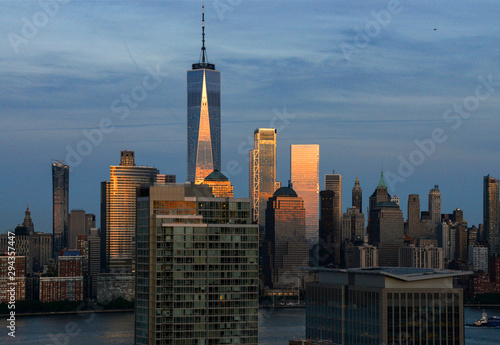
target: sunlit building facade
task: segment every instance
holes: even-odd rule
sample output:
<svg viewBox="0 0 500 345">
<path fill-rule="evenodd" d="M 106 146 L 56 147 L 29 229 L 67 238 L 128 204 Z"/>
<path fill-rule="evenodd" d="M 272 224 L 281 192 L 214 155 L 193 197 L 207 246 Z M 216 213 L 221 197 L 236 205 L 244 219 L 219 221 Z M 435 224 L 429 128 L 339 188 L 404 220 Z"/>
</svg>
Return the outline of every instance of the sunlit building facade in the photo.
<svg viewBox="0 0 500 345">
<path fill-rule="evenodd" d="M 189 184 L 156 184 L 141 187 L 137 197 L 137 269 L 135 315 L 135 344 L 207 345 L 212 344 L 258 344 L 258 226 L 251 221 L 249 199 L 215 198 L 208 186 Z"/>
<path fill-rule="evenodd" d="M 279 188 L 276 179 L 276 162 L 277 132 L 275 128 L 259 128 L 254 131 L 254 149 L 250 151 L 249 162 L 250 160 L 249 185 L 253 221 L 259 224 L 261 231 L 265 224 L 265 211 L 268 199 L 273 196 L 273 193 Z"/>
<path fill-rule="evenodd" d="M 69 166 L 59 161 L 52 163 L 53 198 L 53 247 L 54 255 L 57 256 L 61 250 L 67 247 L 68 227 L 69 197 Z"/>
<path fill-rule="evenodd" d="M 500 205 L 499 198 L 499 180 L 488 175 L 484 177 L 483 188 L 483 222 L 489 249 L 489 256 L 495 256 L 500 254 Z"/>
<path fill-rule="evenodd" d="M 214 169 L 221 170 L 221 117 L 220 88 L 221 82 L 220 71 L 215 70 L 215 65 L 208 62 L 205 45 L 204 20 L 204 13 L 203 16 L 203 40 L 201 61 L 192 65 L 192 70 L 187 71 L 187 175 L 188 181 L 200 184 Z"/>
<path fill-rule="evenodd" d="M 110 166 L 110 180 L 101 184 L 101 241 L 105 241 L 102 245 L 105 250 L 104 254 L 107 271 L 119 273 L 129 273 L 133 271 L 133 262 L 135 251 L 136 202 L 136 189 L 142 183 L 153 183 L 159 171 L 155 168 L 140 166 L 135 166 L 134 155 L 133 151 L 122 151 L 122 157 L 120 165 L 116 166 Z"/>
<path fill-rule="evenodd" d="M 212 194 L 216 197 L 226 197 L 233 198 L 233 187 L 230 182 L 228 178 L 218 170 L 215 170 L 204 179 L 203 184 L 210 186 L 212 189 Z"/>
<path fill-rule="evenodd" d="M 266 210 L 266 233 L 264 249 L 265 254 L 262 266 L 265 279 L 264 284 L 276 288 L 297 287 L 299 281 L 303 275 L 302 267 L 308 266 L 308 253 L 309 245 L 306 240 L 305 227 L 305 212 L 304 203 L 301 197 L 290 187 L 281 187 L 274 193 L 273 197 L 268 200 L 268 204 Z"/>
<path fill-rule="evenodd" d="M 312 245 L 318 243 L 319 209 L 319 145 L 291 145 L 291 157 L 290 162 L 291 180 L 292 186 L 296 193 L 304 200 L 305 215 L 306 237 L 307 241 Z"/>
</svg>

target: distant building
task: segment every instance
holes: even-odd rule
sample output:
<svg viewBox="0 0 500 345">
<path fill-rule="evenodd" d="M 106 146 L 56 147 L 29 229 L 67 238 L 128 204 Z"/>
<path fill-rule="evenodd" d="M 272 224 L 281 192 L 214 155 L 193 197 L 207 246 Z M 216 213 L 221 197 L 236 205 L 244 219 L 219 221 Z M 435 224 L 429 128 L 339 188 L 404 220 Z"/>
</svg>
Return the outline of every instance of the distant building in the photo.
<svg viewBox="0 0 500 345">
<path fill-rule="evenodd" d="M 481 271 L 488 272 L 488 247 L 484 245 L 468 245 L 468 253 L 469 261 L 472 263 L 474 271 Z"/>
<path fill-rule="evenodd" d="M 136 212 L 136 188 L 143 183 L 153 183 L 160 172 L 155 168 L 135 165 L 134 155 L 134 151 L 122 151 L 120 165 L 116 166 L 110 166 L 110 180 L 101 183 L 101 230 L 102 234 L 101 241 L 101 254 L 103 258 L 105 269 L 110 272 L 123 273 L 132 273 L 134 268 L 135 244 Z"/>
<path fill-rule="evenodd" d="M 339 174 L 335 174 L 335 171 L 332 171 L 332 174 L 325 174 L 325 190 L 330 190 L 335 192 L 333 202 L 333 225 L 334 229 L 338 229 L 341 234 L 342 220 L 342 175 Z"/>
<path fill-rule="evenodd" d="M 176 175 L 172 175 L 158 174 L 156 180 L 156 182 L 161 183 L 176 183 Z"/>
<path fill-rule="evenodd" d="M 445 262 L 452 261 L 456 259 L 456 229 L 451 221 L 443 221 L 438 228 L 438 246 L 443 248 Z"/>
<path fill-rule="evenodd" d="M 69 256 L 58 256 L 58 277 L 79 277 L 83 276 L 83 257 L 80 255 L 76 256 L 76 255 Z"/>
<path fill-rule="evenodd" d="M 97 276 L 97 301 L 101 303 L 107 302 L 121 298 L 128 301 L 135 301 L 135 277 L 130 273 L 102 273 Z"/>
<path fill-rule="evenodd" d="M 489 249 L 489 256 L 495 256 L 500 255 L 500 217 L 499 184 L 499 180 L 488 175 L 484 177 L 483 186 L 483 223 Z"/>
<path fill-rule="evenodd" d="M 84 288 L 83 285 L 83 276 L 73 277 L 40 277 L 39 286 L 39 300 L 44 303 L 58 301 L 82 301 Z"/>
<path fill-rule="evenodd" d="M 378 251 L 377 247 L 370 245 L 366 244 L 362 245 L 357 245 L 349 244 L 345 246 L 343 251 L 344 255 L 345 268 L 357 268 L 372 267 L 379 266 L 378 257 Z"/>
<path fill-rule="evenodd" d="M 407 221 L 407 235 L 413 239 L 417 238 L 424 237 L 420 230 L 420 202 L 418 194 L 410 194 L 408 198 L 407 213 L 408 218 Z"/>
<path fill-rule="evenodd" d="M 212 188 L 212 194 L 216 197 L 227 197 L 232 198 L 234 194 L 233 191 L 233 187 L 230 182 L 228 178 L 218 170 L 215 170 L 211 173 L 204 179 L 203 184 L 207 185 Z"/>
<path fill-rule="evenodd" d="M 262 267 L 266 279 L 265 284 L 274 288 L 293 287 L 297 287 L 298 281 L 302 278 L 303 274 L 301 268 L 308 265 L 308 252 L 309 246 L 306 240 L 305 227 L 305 211 L 303 201 L 291 187 L 282 187 L 274 193 L 273 197 L 269 199 L 266 211 L 266 252 L 268 259 L 267 264 Z"/>
<path fill-rule="evenodd" d="M 306 301 L 306 339 L 331 340 L 331 344 L 372 344 L 376 345 L 399 344 L 427 344 L 430 338 L 435 343 L 443 344 L 447 343 L 464 345 L 464 326 L 463 291 L 453 287 L 453 278 L 467 275 L 472 272 L 430 269 L 377 267 L 373 268 L 350 269 L 344 270 L 323 268 L 311 269 L 319 273 L 319 282 L 307 284 Z"/>
<path fill-rule="evenodd" d="M 400 205 L 400 200 L 399 196 L 393 195 L 392 197 L 391 195 L 390 201 L 396 203 L 399 207 Z"/>
<path fill-rule="evenodd" d="M 342 240 L 341 227 L 341 223 L 337 221 L 337 216 L 339 198 L 337 196 L 335 191 L 331 190 L 325 190 L 320 192 L 320 219 L 318 253 L 319 265 L 322 266 L 334 265 L 335 267 L 339 267 L 341 263 L 341 244 Z"/>
<path fill-rule="evenodd" d="M 61 250 L 67 247 L 68 225 L 69 203 L 69 166 L 59 161 L 57 161 L 52 164 L 53 197 L 53 247 L 54 255 L 57 256 Z"/>
<path fill-rule="evenodd" d="M 90 297 L 95 298 L 97 297 L 97 280 L 100 272 L 101 244 L 101 239 L 98 228 L 91 228 L 87 240 L 89 244 L 89 272 L 90 280 L 89 278 L 90 288 Z"/>
<path fill-rule="evenodd" d="M 291 149 L 290 166 L 292 187 L 296 192 L 304 201 L 306 232 L 306 239 L 312 245 L 317 244 L 319 235 L 318 231 L 319 221 L 319 151 L 319 145 L 291 145 Z"/>
<path fill-rule="evenodd" d="M 0 255 L 0 303 L 6 303 L 26 300 L 26 257 L 22 256 L 14 256 L 7 254 L 10 252 L 2 252 Z M 14 287 L 14 295 L 9 291 Z M 13 267 L 14 271 L 10 270 L 9 267 Z M 16 276 L 11 276 L 13 271 Z"/>
<path fill-rule="evenodd" d="M 417 246 L 411 245 L 406 247 L 401 247 L 399 250 L 399 266 L 402 267 L 425 268 L 444 269 L 444 253 L 442 248 L 431 246 Z"/>
<path fill-rule="evenodd" d="M 91 214 L 87 214 L 84 210 L 73 210 L 69 213 L 68 240 L 67 248 L 71 249 L 75 249 L 77 246 L 77 235 L 87 235 L 91 227 L 95 227 L 95 215 Z"/>
<path fill-rule="evenodd" d="M 431 226 L 432 234 L 436 234 L 438 227 L 441 222 L 441 194 L 438 185 L 435 185 L 433 189 L 430 190 L 428 200 L 428 208 L 430 216 L 431 222 Z"/>
<path fill-rule="evenodd" d="M 357 208 L 361 213 L 363 212 L 362 205 L 362 191 L 358 177 L 356 177 L 355 184 L 352 190 L 352 208 Z"/>
<path fill-rule="evenodd" d="M 349 242 L 353 243 L 360 244 L 364 243 L 365 237 L 365 220 L 364 216 L 359 209 L 355 208 L 348 208 L 346 213 L 343 214 L 342 219 L 342 235 L 341 239 L 342 243 Z"/>
</svg>

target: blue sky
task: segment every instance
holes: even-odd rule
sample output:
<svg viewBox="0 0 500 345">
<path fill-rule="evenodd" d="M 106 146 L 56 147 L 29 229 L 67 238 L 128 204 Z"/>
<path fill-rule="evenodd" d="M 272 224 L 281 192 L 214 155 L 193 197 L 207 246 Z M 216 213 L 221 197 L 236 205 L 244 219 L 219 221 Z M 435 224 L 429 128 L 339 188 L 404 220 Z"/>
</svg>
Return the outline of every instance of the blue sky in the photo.
<svg viewBox="0 0 500 345">
<path fill-rule="evenodd" d="M 237 197 L 248 197 L 248 141 L 256 127 L 278 126 L 278 179 L 285 183 L 289 178 L 290 144 L 320 144 L 320 180 L 334 169 L 344 177 L 344 209 L 350 205 L 351 190 L 357 173 L 364 192 L 364 206 L 377 184 L 382 166 L 388 175 L 391 194 L 399 195 L 405 215 L 408 193 L 420 193 L 421 209 L 427 210 L 427 193 L 437 183 L 441 188 L 444 214 L 461 207 L 469 225 L 482 223 L 482 177 L 488 173 L 500 178 L 499 143 L 500 76 L 499 17 L 500 4 L 496 1 L 437 1 L 432 3 L 411 1 L 262 1 L 217 0 L 205 2 L 208 58 L 222 74 L 222 167 L 234 185 Z M 181 183 L 186 177 L 186 72 L 200 57 L 201 1 L 95 1 L 47 2 L 52 5 L 43 9 L 37 1 L 5 1 L 0 4 L 0 144 L 0 172 L 1 184 L 0 233 L 12 229 L 23 220 L 25 206 L 29 203 L 36 231 L 52 232 L 51 159 L 67 160 L 68 148 L 75 150 L 86 138 L 82 130 L 93 131 L 103 123 L 113 126 L 98 144 L 86 147 L 90 152 L 70 168 L 70 209 L 84 209 L 99 216 L 99 182 L 109 179 L 109 165 L 118 164 L 121 149 L 135 150 L 137 164 L 157 167 L 162 173 L 175 174 Z M 158 82 L 147 92 L 124 119 L 112 109 L 114 101 L 139 89 L 151 69 L 159 71 Z"/>
</svg>

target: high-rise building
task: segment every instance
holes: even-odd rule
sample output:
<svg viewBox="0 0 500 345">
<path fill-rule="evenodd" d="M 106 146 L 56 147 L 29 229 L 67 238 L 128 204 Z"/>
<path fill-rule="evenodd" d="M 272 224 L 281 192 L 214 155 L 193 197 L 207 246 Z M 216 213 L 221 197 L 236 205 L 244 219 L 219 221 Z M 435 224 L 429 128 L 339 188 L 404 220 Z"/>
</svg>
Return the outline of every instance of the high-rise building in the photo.
<svg viewBox="0 0 500 345">
<path fill-rule="evenodd" d="M 213 198 L 209 186 L 188 184 L 142 185 L 137 196 L 137 268 L 135 314 L 135 344 L 258 344 L 258 225 L 252 224 L 249 199 Z"/>
<path fill-rule="evenodd" d="M 370 244 L 378 246 L 379 256 L 379 261 L 381 266 L 397 267 L 399 257 L 398 252 L 400 247 L 404 246 L 404 221 L 402 212 L 397 204 L 387 201 L 377 203 L 372 212 L 373 216 L 370 225 L 370 229 L 369 240 Z"/>
<path fill-rule="evenodd" d="M 496 256 L 500 254 L 500 221 L 499 180 L 488 175 L 484 177 L 483 190 L 483 223 L 489 250 L 489 256 Z"/>
<path fill-rule="evenodd" d="M 90 280 L 89 278 L 90 286 L 90 297 L 95 298 L 97 297 L 97 280 L 100 272 L 101 244 L 100 246 L 101 239 L 98 228 L 91 228 L 87 239 L 89 243 L 89 270 Z"/>
<path fill-rule="evenodd" d="M 344 257 L 343 260 L 345 263 L 345 268 L 355 268 L 370 267 L 374 267 L 378 266 L 378 251 L 377 247 L 370 245 L 366 244 L 360 245 L 348 244 L 344 246 L 343 253 Z"/>
<path fill-rule="evenodd" d="M 343 214 L 342 219 L 342 231 L 341 242 L 343 243 L 348 242 L 358 244 L 363 244 L 365 239 L 365 221 L 364 214 L 362 214 L 358 208 L 348 208 L 346 213 Z"/>
<path fill-rule="evenodd" d="M 410 238 L 415 239 L 421 237 L 420 228 L 420 202 L 418 194 L 410 194 L 408 198 L 408 206 L 407 204 L 408 209 L 407 230 L 407 234 Z"/>
<path fill-rule="evenodd" d="M 360 210 L 360 212 L 363 212 L 362 207 L 362 191 L 358 177 L 356 177 L 355 184 L 352 190 L 352 205 L 353 209 L 354 207 Z"/>
<path fill-rule="evenodd" d="M 342 176 L 339 174 L 335 174 L 335 171 L 333 171 L 332 174 L 325 174 L 325 190 L 331 190 L 335 192 L 333 203 L 333 225 L 335 229 L 338 229 L 339 233 L 341 233 L 342 221 Z"/>
<path fill-rule="evenodd" d="M 309 246 L 306 240 L 305 227 L 305 212 L 304 203 L 301 197 L 290 187 L 282 187 L 274 193 L 273 197 L 268 200 L 268 204 L 266 210 L 266 226 L 265 251 L 268 259 L 263 261 L 264 263 L 262 269 L 266 279 L 265 284 L 274 288 L 282 288 L 289 287 L 298 288 L 297 283 L 303 275 L 301 268 L 309 265 L 308 254 Z"/>
<path fill-rule="evenodd" d="M 412 245 L 405 247 L 401 247 L 399 250 L 399 267 L 429 268 L 444 269 L 444 253 L 443 248 L 436 247 L 432 246 L 419 246 Z"/>
<path fill-rule="evenodd" d="M 306 338 L 330 340 L 330 344 L 342 345 L 359 344 L 383 345 L 394 344 L 445 344 L 464 345 L 464 327 L 463 290 L 453 287 L 453 277 L 465 276 L 473 272 L 418 268 L 378 268 L 368 267 L 343 270 L 323 268 L 310 269 L 318 273 L 318 282 L 308 283 L 306 290 Z"/>
<path fill-rule="evenodd" d="M 431 230 L 434 237 L 437 232 L 438 227 L 441 222 L 441 194 L 438 185 L 435 185 L 433 189 L 430 190 L 428 200 L 428 208 L 431 220 Z"/>
<path fill-rule="evenodd" d="M 318 261 L 320 266 L 325 266 L 332 265 L 339 267 L 341 263 L 341 224 L 336 221 L 336 212 L 338 208 L 338 203 L 339 199 L 336 195 L 336 192 L 332 190 L 324 190 L 320 192 L 320 216 L 319 239 L 319 244 Z"/>
<path fill-rule="evenodd" d="M 216 197 L 228 197 L 233 198 L 233 187 L 230 182 L 228 178 L 218 170 L 215 170 L 204 179 L 203 184 L 210 186 L 212 189 L 212 194 Z"/>
<path fill-rule="evenodd" d="M 306 238 L 309 243 L 313 245 L 318 243 L 319 197 L 319 145 L 291 145 L 291 169 L 291 180 L 292 186 L 298 195 L 304 201 L 306 229 Z"/>
<path fill-rule="evenodd" d="M 31 218 L 31 213 L 29 209 L 29 205 L 27 205 L 27 208 L 25 212 L 25 217 L 23 223 L 21 224 L 29 230 L 29 234 L 32 235 L 34 234 L 34 226 L 33 222 Z"/>
<path fill-rule="evenodd" d="M 400 205 L 400 197 L 395 195 L 393 195 L 392 197 L 391 195 L 390 201 L 396 203 L 399 207 Z"/>
<path fill-rule="evenodd" d="M 263 235 L 265 224 L 265 211 L 268 200 L 278 188 L 278 184 L 276 180 L 276 161 L 277 133 L 275 128 L 259 128 L 254 131 L 254 149 L 250 150 L 249 156 L 249 192 L 252 208 L 252 213 L 253 221 L 259 225 L 260 233 Z"/>
<path fill-rule="evenodd" d="M 69 215 L 68 230 L 68 243 L 67 247 L 70 249 L 74 249 L 77 248 L 76 243 L 78 235 L 87 235 L 89 232 L 91 227 L 95 227 L 95 215 L 91 214 L 87 214 L 84 210 L 71 210 Z"/>
<path fill-rule="evenodd" d="M 468 257 L 473 267 L 473 271 L 481 271 L 488 272 L 488 247 L 484 245 L 472 245 L 472 244 L 468 246 Z"/>
<path fill-rule="evenodd" d="M 456 259 L 456 228 L 450 220 L 447 220 L 442 222 L 438 228 L 438 246 L 443 248 L 444 254 L 445 263 Z"/>
<path fill-rule="evenodd" d="M 120 166 L 110 166 L 110 180 L 101 184 L 101 235 L 102 247 L 104 247 L 104 257 L 106 269 L 111 272 L 119 272 L 128 273 L 132 272 L 135 249 L 136 205 L 136 188 L 143 183 L 153 183 L 159 171 L 155 168 L 135 165 L 134 155 L 134 151 L 122 151 Z"/>
<path fill-rule="evenodd" d="M 221 134 L 220 71 L 215 70 L 215 65 L 208 62 L 208 58 L 205 45 L 205 33 L 204 10 L 203 8 L 202 21 L 202 44 L 200 60 L 198 63 L 192 64 L 192 70 L 187 71 L 187 175 L 188 181 L 199 184 L 214 170 L 221 170 Z"/>
<path fill-rule="evenodd" d="M 59 255 L 61 250 L 67 247 L 68 223 L 69 201 L 69 167 L 60 161 L 57 161 L 52 164 L 53 197 L 53 248 L 55 256 Z"/>
<path fill-rule="evenodd" d="M 382 170 L 378 186 L 373 193 L 369 198 L 368 230 L 368 234 L 370 235 L 371 229 L 371 224 L 373 219 L 376 215 L 376 204 L 383 202 L 390 202 L 391 197 L 389 193 L 388 194 L 388 190 L 383 174 Z"/>
</svg>

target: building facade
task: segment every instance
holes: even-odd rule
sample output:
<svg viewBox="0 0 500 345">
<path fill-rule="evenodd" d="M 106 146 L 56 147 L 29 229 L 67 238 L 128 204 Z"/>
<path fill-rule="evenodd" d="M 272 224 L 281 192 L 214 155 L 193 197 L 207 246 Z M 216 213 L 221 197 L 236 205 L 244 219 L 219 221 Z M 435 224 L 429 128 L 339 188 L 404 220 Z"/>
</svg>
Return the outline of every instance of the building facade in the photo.
<svg viewBox="0 0 500 345">
<path fill-rule="evenodd" d="M 189 184 L 177 184 L 141 186 L 137 198 L 137 269 L 135 315 L 135 344 L 170 344 L 174 345 L 217 344 L 257 344 L 258 310 L 258 225 L 252 224 L 249 199 L 213 198 L 209 186 Z"/>
<path fill-rule="evenodd" d="M 360 212 L 363 212 L 362 205 L 362 188 L 360 187 L 360 183 L 358 177 L 356 177 L 355 184 L 352 190 L 352 207 L 360 210 Z"/>
<path fill-rule="evenodd" d="M 136 188 L 143 183 L 153 183 L 159 171 L 155 168 L 135 165 L 134 151 L 122 151 L 120 165 L 116 166 L 110 166 L 110 180 L 101 184 L 101 229 L 102 233 L 101 240 L 101 244 L 104 254 L 105 269 L 110 272 L 132 273 L 134 264 L 133 263 L 135 251 L 136 203 Z"/>
<path fill-rule="evenodd" d="M 402 268 L 386 268 L 382 267 L 340 270 L 318 268 L 319 276 L 318 283 L 307 283 L 306 304 L 306 338 L 322 340 L 330 340 L 333 345 L 365 344 L 370 345 L 405 344 L 464 344 L 464 326 L 463 291 L 453 287 L 453 277 L 467 275 L 472 272 L 430 269 Z"/>
<path fill-rule="evenodd" d="M 56 257 L 61 250 L 67 247 L 68 225 L 69 203 L 69 166 L 59 161 L 57 161 L 52 164 L 53 197 L 53 248 L 54 254 Z"/>
<path fill-rule="evenodd" d="M 441 194 L 438 185 L 435 185 L 433 189 L 430 190 L 428 200 L 428 210 L 430 215 L 431 223 L 431 228 L 432 234 L 436 235 L 438 227 L 441 222 Z"/>
<path fill-rule="evenodd" d="M 418 194 L 411 194 L 408 196 L 407 215 L 407 229 L 406 233 L 410 238 L 414 239 L 422 237 L 420 230 L 420 202 Z"/>
<path fill-rule="evenodd" d="M 306 239 L 311 245 L 318 244 L 319 210 L 319 145 L 291 145 L 291 155 L 290 162 L 291 180 L 292 186 L 295 191 L 304 201 L 305 215 Z"/>
<path fill-rule="evenodd" d="M 500 227 L 499 220 L 500 222 L 499 192 L 499 180 L 488 175 L 483 178 L 483 223 L 489 249 L 489 256 L 500 255 Z"/>
<path fill-rule="evenodd" d="M 442 248 L 431 246 L 419 246 L 412 245 L 405 247 L 401 247 L 399 250 L 399 267 L 427 268 L 444 269 L 444 252 Z"/>
<path fill-rule="evenodd" d="M 204 179 L 203 184 L 207 185 L 212 188 L 212 194 L 216 197 L 227 197 L 232 198 L 234 194 L 233 191 L 233 187 L 230 182 L 228 178 L 223 174 L 217 170 L 215 170 L 211 173 Z"/>
</svg>

